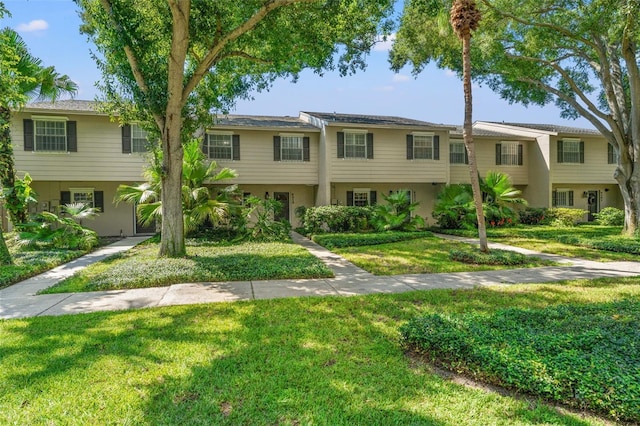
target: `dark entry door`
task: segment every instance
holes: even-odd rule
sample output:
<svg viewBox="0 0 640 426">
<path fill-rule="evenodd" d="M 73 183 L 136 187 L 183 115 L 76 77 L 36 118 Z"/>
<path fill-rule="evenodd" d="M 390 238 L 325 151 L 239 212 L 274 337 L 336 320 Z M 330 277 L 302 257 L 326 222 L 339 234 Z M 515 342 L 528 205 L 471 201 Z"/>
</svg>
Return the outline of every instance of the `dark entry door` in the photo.
<svg viewBox="0 0 640 426">
<path fill-rule="evenodd" d="M 596 218 L 592 215 L 599 212 L 599 191 L 588 191 L 587 199 L 588 211 L 588 221 L 592 221 Z"/>
<path fill-rule="evenodd" d="M 282 204 L 282 208 L 280 212 L 275 215 L 275 220 L 278 221 L 284 219 L 288 221 L 290 220 L 290 215 L 289 208 L 290 210 L 289 199 L 289 192 L 274 192 L 274 199 L 278 201 Z"/>
<path fill-rule="evenodd" d="M 135 231 L 135 235 L 142 234 L 154 234 L 156 231 L 156 225 L 155 221 L 148 225 L 145 225 L 141 223 L 141 222 L 138 218 L 136 212 L 137 208 L 137 204 L 134 208 Z"/>
</svg>

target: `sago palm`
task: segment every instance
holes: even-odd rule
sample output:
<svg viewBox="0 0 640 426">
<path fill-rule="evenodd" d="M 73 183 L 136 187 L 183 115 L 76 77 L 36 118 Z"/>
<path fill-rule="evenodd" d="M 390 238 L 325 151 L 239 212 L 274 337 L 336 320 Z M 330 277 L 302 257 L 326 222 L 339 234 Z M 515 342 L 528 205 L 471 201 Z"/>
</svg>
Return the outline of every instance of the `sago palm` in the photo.
<svg viewBox="0 0 640 426">
<path fill-rule="evenodd" d="M 223 196 L 212 198 L 209 188 L 205 185 L 236 177 L 237 173 L 233 170 L 226 168 L 217 171 L 217 162 L 208 163 L 200 148 L 200 140 L 193 140 L 184 145 L 182 198 L 183 210 L 183 217 L 186 233 L 191 233 L 208 220 L 214 223 L 218 222 L 226 216 L 229 207 Z M 162 218 L 161 184 L 159 158 L 154 158 L 151 165 L 144 171 L 147 182 L 137 185 L 119 185 L 116 195 L 116 202 L 123 201 L 137 204 L 136 214 L 143 224 L 148 225 Z M 225 194 L 236 187 L 232 185 L 221 192 Z"/>
</svg>

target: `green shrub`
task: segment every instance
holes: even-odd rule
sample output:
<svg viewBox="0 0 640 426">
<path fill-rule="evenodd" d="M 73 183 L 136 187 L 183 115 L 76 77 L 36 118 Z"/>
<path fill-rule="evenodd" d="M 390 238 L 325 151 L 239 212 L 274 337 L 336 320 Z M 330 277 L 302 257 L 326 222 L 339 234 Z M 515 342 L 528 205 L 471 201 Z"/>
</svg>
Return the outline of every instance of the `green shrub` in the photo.
<svg viewBox="0 0 640 426">
<path fill-rule="evenodd" d="M 605 207 L 598 213 L 593 214 L 598 224 L 608 226 L 623 226 L 624 224 L 625 214 L 623 210 L 612 207 Z"/>
<path fill-rule="evenodd" d="M 491 249 L 488 253 L 484 253 L 478 250 L 452 250 L 449 252 L 451 260 L 469 264 L 498 265 L 503 265 L 507 266 L 516 265 L 523 265 L 528 262 L 528 258 L 523 254 L 511 251 L 495 249 Z"/>
<path fill-rule="evenodd" d="M 527 225 L 538 225 L 543 224 L 547 216 L 547 208 L 537 208 L 529 207 L 519 212 L 519 223 Z"/>
<path fill-rule="evenodd" d="M 551 226 L 558 227 L 568 227 L 573 226 L 583 219 L 588 212 L 584 210 L 580 209 L 566 208 L 552 208 L 547 210 L 548 217 L 548 221 Z"/>
<path fill-rule="evenodd" d="M 372 214 L 372 207 L 338 206 L 320 206 L 308 208 L 305 213 L 303 222 L 303 226 L 307 234 L 314 234 L 322 232 L 357 232 L 368 229 Z"/>
<path fill-rule="evenodd" d="M 434 236 L 431 232 L 426 231 L 416 232 L 403 232 L 398 231 L 394 232 L 372 233 L 354 233 L 324 234 L 314 235 L 312 238 L 313 241 L 329 249 L 337 248 L 362 246 L 382 244 Z"/>
<path fill-rule="evenodd" d="M 386 203 L 376 205 L 373 210 L 373 214 L 371 220 L 373 227 L 379 231 L 392 231 L 396 230 L 411 231 L 424 228 L 425 222 L 423 218 L 412 213 L 418 208 L 419 202 L 411 202 L 411 191 L 407 190 L 400 190 L 388 195 L 381 194 Z"/>
<path fill-rule="evenodd" d="M 400 328 L 404 345 L 424 354 L 434 362 L 456 370 L 479 376 L 490 382 L 559 402 L 604 413 L 618 420 L 640 421 L 640 352 L 638 348 L 640 321 L 640 302 L 630 300 L 599 304 L 553 306 L 543 309 L 504 309 L 489 316 L 475 313 L 450 316 L 434 314 L 416 318 Z"/>
</svg>

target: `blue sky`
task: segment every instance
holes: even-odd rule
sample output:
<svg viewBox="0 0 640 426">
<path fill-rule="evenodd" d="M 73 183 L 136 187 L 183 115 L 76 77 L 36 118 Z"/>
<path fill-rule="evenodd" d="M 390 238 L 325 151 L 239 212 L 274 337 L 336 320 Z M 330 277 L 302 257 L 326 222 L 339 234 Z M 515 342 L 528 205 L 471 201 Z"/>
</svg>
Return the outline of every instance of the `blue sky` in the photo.
<svg viewBox="0 0 640 426">
<path fill-rule="evenodd" d="M 309 72 L 303 72 L 296 84 L 286 80 L 277 81 L 268 92 L 254 93 L 254 100 L 240 101 L 234 113 L 258 115 L 284 115 L 297 116 L 299 111 L 310 111 L 399 116 L 446 124 L 462 124 L 464 111 L 462 85 L 458 77 L 449 71 L 430 65 L 415 79 L 408 68 L 396 74 L 389 69 L 388 58 L 388 46 L 381 44 L 370 54 L 367 69 L 353 76 L 341 77 L 336 73 L 327 73 L 322 77 Z M 97 94 L 94 84 L 101 77 L 90 54 L 93 47 L 79 31 L 80 20 L 77 14 L 77 5 L 71 0 L 4 0 L 5 5 L 13 16 L 2 20 L 2 25 L 16 29 L 24 39 L 33 55 L 42 59 L 45 65 L 53 65 L 61 73 L 69 75 L 79 86 L 78 99 L 94 99 Z M 591 128 L 590 123 L 583 119 L 575 120 L 565 120 L 560 118 L 558 109 L 552 105 L 544 107 L 525 107 L 502 100 L 487 87 L 480 87 L 476 84 L 473 89 L 474 103 L 474 120 L 561 124 L 572 126 Z"/>
</svg>

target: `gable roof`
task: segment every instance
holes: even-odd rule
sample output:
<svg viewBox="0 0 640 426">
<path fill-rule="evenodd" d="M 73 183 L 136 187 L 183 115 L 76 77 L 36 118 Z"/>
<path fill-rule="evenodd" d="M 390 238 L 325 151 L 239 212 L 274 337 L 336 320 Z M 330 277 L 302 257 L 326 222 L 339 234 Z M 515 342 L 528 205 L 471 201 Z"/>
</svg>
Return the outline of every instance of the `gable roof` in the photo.
<svg viewBox="0 0 640 426">
<path fill-rule="evenodd" d="M 48 101 L 30 102 L 24 108 L 25 111 L 39 111 L 62 112 L 76 112 L 81 113 L 102 114 L 97 111 L 97 102 L 88 100 L 77 100 L 74 99 L 70 100 L 58 100 L 54 102 Z"/>
<path fill-rule="evenodd" d="M 366 125 L 388 127 L 428 127 L 449 130 L 454 127 L 441 124 L 437 124 L 429 122 L 401 117 L 393 116 L 366 115 L 354 114 L 329 113 L 323 112 L 311 112 L 303 111 L 301 113 L 324 121 L 327 125 L 336 124 L 343 124 Z"/>
<path fill-rule="evenodd" d="M 592 129 L 588 129 L 576 127 L 550 124 L 530 123 L 521 123 L 499 122 L 487 121 L 483 123 L 488 123 L 500 126 L 521 128 L 535 130 L 547 133 L 556 134 L 592 135 L 597 136 L 602 135 L 599 131 Z"/>
<path fill-rule="evenodd" d="M 472 135 L 475 137 L 491 137 L 495 138 L 513 140 L 515 136 L 520 140 L 524 140 L 525 139 L 530 140 L 534 138 L 528 137 L 516 136 L 510 133 L 480 128 L 474 126 L 472 130 Z M 455 125 L 455 130 L 452 130 L 450 133 L 452 139 L 457 139 L 462 138 L 463 134 L 463 125 Z"/>
<path fill-rule="evenodd" d="M 240 115 L 227 115 L 225 116 L 218 116 L 215 121 L 214 127 L 255 128 L 266 129 L 264 128 L 277 129 L 282 129 L 312 131 L 318 132 L 321 130 L 316 127 L 296 117 L 284 116 L 262 116 Z"/>
</svg>

